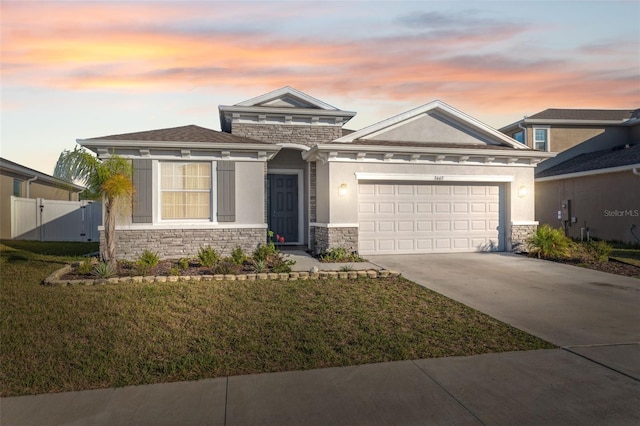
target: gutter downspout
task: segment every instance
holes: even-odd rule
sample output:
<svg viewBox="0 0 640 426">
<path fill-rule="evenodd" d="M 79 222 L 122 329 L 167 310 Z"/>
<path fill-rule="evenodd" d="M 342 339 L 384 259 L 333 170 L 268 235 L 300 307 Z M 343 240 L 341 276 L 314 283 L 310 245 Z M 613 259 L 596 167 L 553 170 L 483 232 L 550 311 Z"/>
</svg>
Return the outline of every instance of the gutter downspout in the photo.
<svg viewBox="0 0 640 426">
<path fill-rule="evenodd" d="M 34 176 L 34 177 L 27 180 L 26 183 L 26 198 L 30 198 L 30 184 L 36 180 L 37 180 L 38 176 Z"/>
<path fill-rule="evenodd" d="M 640 168 L 636 167 L 632 169 L 633 174 L 639 176 L 640 176 Z"/>
<path fill-rule="evenodd" d="M 527 118 L 527 116 L 524 116 L 523 120 L 519 123 L 518 122 L 518 127 L 523 130 L 523 143 L 525 146 L 529 146 L 527 144 L 527 131 L 526 127 L 523 126 L 524 123 Z"/>
</svg>

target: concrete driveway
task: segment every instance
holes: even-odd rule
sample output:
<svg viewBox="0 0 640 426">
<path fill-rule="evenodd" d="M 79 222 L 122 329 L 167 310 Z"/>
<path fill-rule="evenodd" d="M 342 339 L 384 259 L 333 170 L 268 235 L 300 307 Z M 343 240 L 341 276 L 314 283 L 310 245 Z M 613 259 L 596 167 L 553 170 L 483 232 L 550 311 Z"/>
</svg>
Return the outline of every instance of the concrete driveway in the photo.
<svg viewBox="0 0 640 426">
<path fill-rule="evenodd" d="M 380 266 L 398 271 L 411 280 L 560 346 L 615 344 L 640 342 L 640 280 L 567 265 L 510 254 L 496 253 L 466 253 L 458 254 L 402 255 L 368 256 L 369 261 Z"/>
<path fill-rule="evenodd" d="M 408 279 L 573 352 L 640 380 L 640 280 L 507 253 L 466 253 L 460 254 L 400 255 L 368 256 L 369 261 L 382 267 L 399 271 Z"/>
</svg>

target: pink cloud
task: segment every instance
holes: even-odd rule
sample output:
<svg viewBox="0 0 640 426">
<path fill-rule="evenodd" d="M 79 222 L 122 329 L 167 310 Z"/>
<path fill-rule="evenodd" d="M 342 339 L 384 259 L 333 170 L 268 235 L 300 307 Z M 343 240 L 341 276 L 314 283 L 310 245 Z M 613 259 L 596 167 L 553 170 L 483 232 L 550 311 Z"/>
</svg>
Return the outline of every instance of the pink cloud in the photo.
<svg viewBox="0 0 640 426">
<path fill-rule="evenodd" d="M 610 107 L 632 107 L 640 103 L 640 95 L 632 83 L 638 81 L 638 66 L 621 54 L 605 63 L 598 62 L 602 48 L 585 49 L 582 56 L 575 58 L 568 51 L 563 60 L 544 58 L 523 60 L 515 49 L 502 54 L 481 52 L 483 48 L 503 43 L 524 31 L 512 25 L 500 25 L 497 21 L 476 19 L 459 22 L 440 15 L 424 14 L 410 21 L 413 28 L 439 22 L 432 31 L 408 31 L 374 37 L 349 39 L 327 36 L 294 37 L 265 29 L 264 23 L 256 29 L 232 27 L 221 10 L 207 8 L 206 3 L 112 3 L 57 3 L 3 4 L 2 29 L 2 73 L 5 84 L 37 86 L 62 90 L 144 91 L 187 90 L 196 86 L 220 87 L 225 86 L 271 89 L 287 85 L 327 95 L 331 92 L 360 98 L 423 102 L 438 98 L 462 107 L 469 104 L 482 105 L 486 111 L 500 113 L 525 109 L 531 112 L 551 106 Z M 212 20 L 201 28 L 200 14 Z"/>
</svg>

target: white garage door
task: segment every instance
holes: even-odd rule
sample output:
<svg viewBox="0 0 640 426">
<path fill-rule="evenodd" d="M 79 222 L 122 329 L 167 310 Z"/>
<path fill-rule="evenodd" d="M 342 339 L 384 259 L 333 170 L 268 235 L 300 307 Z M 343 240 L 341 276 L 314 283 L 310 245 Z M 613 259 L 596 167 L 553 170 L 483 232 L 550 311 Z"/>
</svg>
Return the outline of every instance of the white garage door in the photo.
<svg viewBox="0 0 640 426">
<path fill-rule="evenodd" d="M 480 251 L 504 251 L 504 244 L 502 220 L 503 208 L 503 192 L 499 184 L 450 184 L 392 183 L 360 183 L 358 187 L 359 237 L 359 250 L 361 254 L 384 254 L 465 252 Z"/>
</svg>

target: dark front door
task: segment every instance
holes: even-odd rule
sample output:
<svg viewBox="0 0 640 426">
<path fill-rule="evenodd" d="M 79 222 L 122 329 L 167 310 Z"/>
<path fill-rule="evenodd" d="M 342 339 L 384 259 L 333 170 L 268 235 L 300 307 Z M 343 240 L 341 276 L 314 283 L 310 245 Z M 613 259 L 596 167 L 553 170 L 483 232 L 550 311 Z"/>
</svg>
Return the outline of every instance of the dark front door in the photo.
<svg viewBox="0 0 640 426">
<path fill-rule="evenodd" d="M 274 174 L 267 175 L 268 183 L 268 222 L 269 230 L 285 238 L 285 243 L 290 242 L 299 242 L 298 227 L 298 175 Z"/>
</svg>

